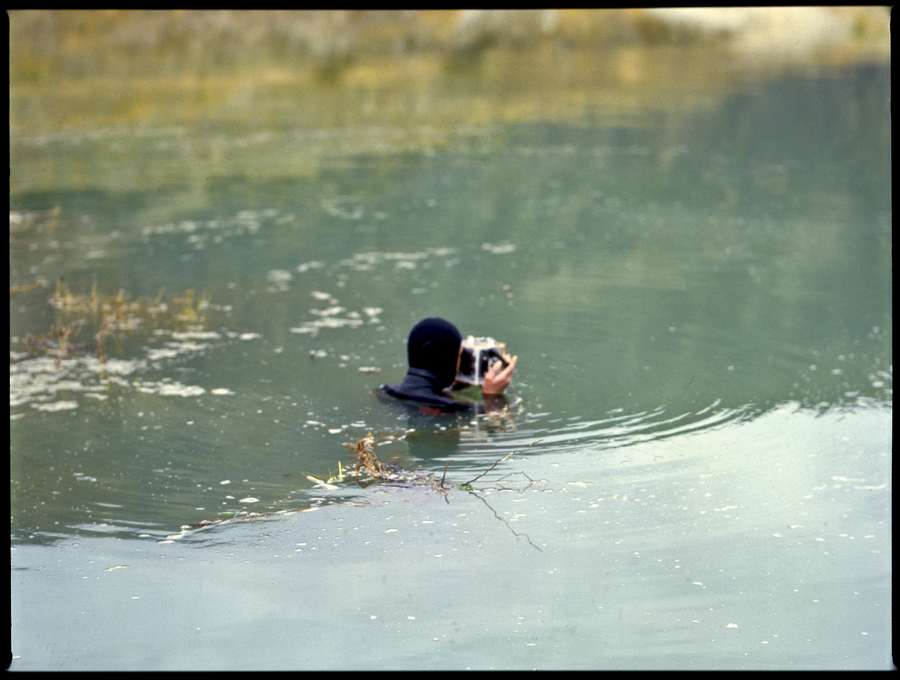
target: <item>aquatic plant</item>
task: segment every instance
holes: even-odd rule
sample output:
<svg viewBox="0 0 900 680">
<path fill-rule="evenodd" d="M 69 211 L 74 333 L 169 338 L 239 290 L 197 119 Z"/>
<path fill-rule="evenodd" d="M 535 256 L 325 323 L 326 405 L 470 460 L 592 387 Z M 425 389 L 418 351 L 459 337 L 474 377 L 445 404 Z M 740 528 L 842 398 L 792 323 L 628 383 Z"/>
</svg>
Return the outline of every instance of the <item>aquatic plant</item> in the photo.
<svg viewBox="0 0 900 680">
<path fill-rule="evenodd" d="M 191 289 L 164 302 L 162 289 L 153 300 L 141 297 L 132 300 L 122 288 L 114 295 L 100 293 L 95 280 L 89 293 L 75 293 L 68 287 L 65 277 L 60 275 L 48 303 L 57 312 L 51 329 L 38 333 L 26 333 L 24 340 L 29 358 L 43 354 L 50 354 L 56 357 L 58 368 L 61 361 L 74 354 L 95 354 L 102 364 L 108 355 L 107 340 L 115 333 L 130 333 L 138 329 L 151 330 L 174 327 L 191 330 L 201 330 L 205 321 L 209 302 L 205 296 L 199 296 Z M 76 344 L 72 341 L 89 325 L 95 327 L 92 341 Z M 39 283 L 26 286 L 10 286 L 11 294 L 33 290 L 44 285 Z M 11 342 L 18 342 L 19 338 L 11 338 Z"/>
<path fill-rule="evenodd" d="M 54 323 L 50 330 L 45 333 L 36 335 L 26 334 L 25 341 L 31 355 L 43 353 L 55 355 L 57 369 L 61 362 L 76 347 L 68 340 L 77 336 L 83 325 L 83 320 L 77 323 L 67 324 Z"/>
</svg>

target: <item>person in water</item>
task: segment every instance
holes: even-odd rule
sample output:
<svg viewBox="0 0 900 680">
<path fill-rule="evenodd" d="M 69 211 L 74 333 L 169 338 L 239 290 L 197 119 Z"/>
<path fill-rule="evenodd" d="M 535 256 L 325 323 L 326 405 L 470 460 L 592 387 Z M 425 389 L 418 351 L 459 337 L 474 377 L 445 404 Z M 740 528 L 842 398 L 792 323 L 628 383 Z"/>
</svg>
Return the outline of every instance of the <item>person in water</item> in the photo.
<svg viewBox="0 0 900 680">
<path fill-rule="evenodd" d="M 453 324 L 441 318 L 434 317 L 424 319 L 415 325 L 409 335 L 407 347 L 409 368 L 402 384 L 385 384 L 378 390 L 379 396 L 385 395 L 419 407 L 420 411 L 432 413 L 445 413 L 472 409 L 475 405 L 471 402 L 455 399 L 447 394 L 454 383 L 460 364 L 462 335 Z M 489 411 L 502 407 L 506 403 L 503 393 L 510 384 L 517 360 L 516 356 L 504 355 L 508 365 L 504 368 L 500 361 L 496 361 L 485 375 L 482 387 L 485 409 Z"/>
</svg>

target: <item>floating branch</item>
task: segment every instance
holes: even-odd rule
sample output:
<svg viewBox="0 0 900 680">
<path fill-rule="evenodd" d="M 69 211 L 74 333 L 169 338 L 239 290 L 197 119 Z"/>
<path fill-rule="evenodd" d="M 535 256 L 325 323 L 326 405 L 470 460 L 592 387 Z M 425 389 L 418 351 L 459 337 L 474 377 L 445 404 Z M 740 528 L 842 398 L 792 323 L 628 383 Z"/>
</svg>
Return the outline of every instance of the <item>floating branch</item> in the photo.
<svg viewBox="0 0 900 680">
<path fill-rule="evenodd" d="M 513 451 L 497 461 L 485 471 L 468 482 L 461 485 L 462 488 L 471 487 L 471 484 L 481 478 L 515 453 L 518 451 Z M 525 451 L 527 452 L 534 444 L 539 442 L 541 440 L 537 440 L 532 442 Z"/>
<path fill-rule="evenodd" d="M 315 500 L 309 510 L 321 506 L 325 498 L 333 491 L 339 489 L 342 482 L 355 481 L 364 487 L 379 481 L 401 486 L 423 486 L 437 491 L 447 497 L 448 489 L 445 484 L 449 460 L 445 465 L 441 479 L 437 481 L 433 474 L 428 472 L 408 473 L 395 463 L 385 463 L 378 460 L 373 447 L 378 443 L 403 439 L 407 435 L 383 434 L 377 439 L 369 432 L 367 436 L 355 442 L 347 442 L 342 445 L 352 450 L 356 457 L 354 464 L 346 468 L 338 461 L 338 474 L 329 476 L 327 480 L 310 475 L 305 475 L 316 487 L 325 489 L 330 493 Z M 194 531 L 229 523 L 260 519 L 268 519 L 289 514 L 304 512 L 300 509 L 294 509 L 262 514 L 258 513 L 235 514 L 230 517 L 217 520 L 204 520 L 183 525 L 181 534 L 169 537 L 169 540 L 180 538 Z M 526 534 L 514 530 L 510 525 L 471 485 L 518 451 L 513 451 L 497 461 L 481 474 L 464 484 L 456 484 L 455 487 L 477 496 L 491 511 L 517 538 L 524 537 L 531 546 L 541 551 Z M 528 487 L 535 482 L 529 476 L 521 473 L 529 482 Z M 498 482 L 507 479 L 513 472 L 501 477 Z M 527 450 L 540 440 L 530 444 Z"/>
</svg>

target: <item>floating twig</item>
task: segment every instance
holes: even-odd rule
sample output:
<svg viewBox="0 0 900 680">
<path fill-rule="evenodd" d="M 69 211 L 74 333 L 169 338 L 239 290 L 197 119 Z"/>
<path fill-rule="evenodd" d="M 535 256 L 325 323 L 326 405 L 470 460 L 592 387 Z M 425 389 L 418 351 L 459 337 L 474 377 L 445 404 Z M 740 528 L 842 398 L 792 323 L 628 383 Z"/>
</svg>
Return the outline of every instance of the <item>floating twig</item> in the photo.
<svg viewBox="0 0 900 680">
<path fill-rule="evenodd" d="M 470 487 L 472 483 L 476 481 L 485 475 L 511 456 L 519 451 L 513 451 L 494 463 L 494 464 L 482 473 L 471 480 L 460 486 L 463 487 Z M 525 451 L 527 452 L 533 445 L 542 440 L 537 440 L 532 442 Z"/>
</svg>

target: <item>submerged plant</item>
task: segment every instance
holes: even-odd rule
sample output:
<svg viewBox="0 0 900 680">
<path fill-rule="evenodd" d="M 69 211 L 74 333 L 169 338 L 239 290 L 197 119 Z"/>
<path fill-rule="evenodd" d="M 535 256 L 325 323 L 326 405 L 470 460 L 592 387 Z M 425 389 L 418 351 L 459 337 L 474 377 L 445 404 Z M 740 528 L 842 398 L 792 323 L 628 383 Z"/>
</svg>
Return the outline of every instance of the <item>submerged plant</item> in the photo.
<svg viewBox="0 0 900 680">
<path fill-rule="evenodd" d="M 58 367 L 61 361 L 75 353 L 95 354 L 103 364 L 108 355 L 108 339 L 116 333 L 129 333 L 139 329 L 151 329 L 171 327 L 194 330 L 202 328 L 209 303 L 205 296 L 198 296 L 191 288 L 165 302 L 162 289 L 155 298 L 149 300 L 142 297 L 132 300 L 122 288 L 114 295 L 100 293 L 95 280 L 89 293 L 76 293 L 70 289 L 64 276 L 60 276 L 48 302 L 56 312 L 56 320 L 48 331 L 35 334 L 27 333 L 24 340 L 29 355 L 50 354 L 56 357 Z M 71 342 L 87 324 L 94 324 L 93 342 L 76 345 Z M 11 294 L 33 289 L 38 285 L 11 287 Z"/>
</svg>

